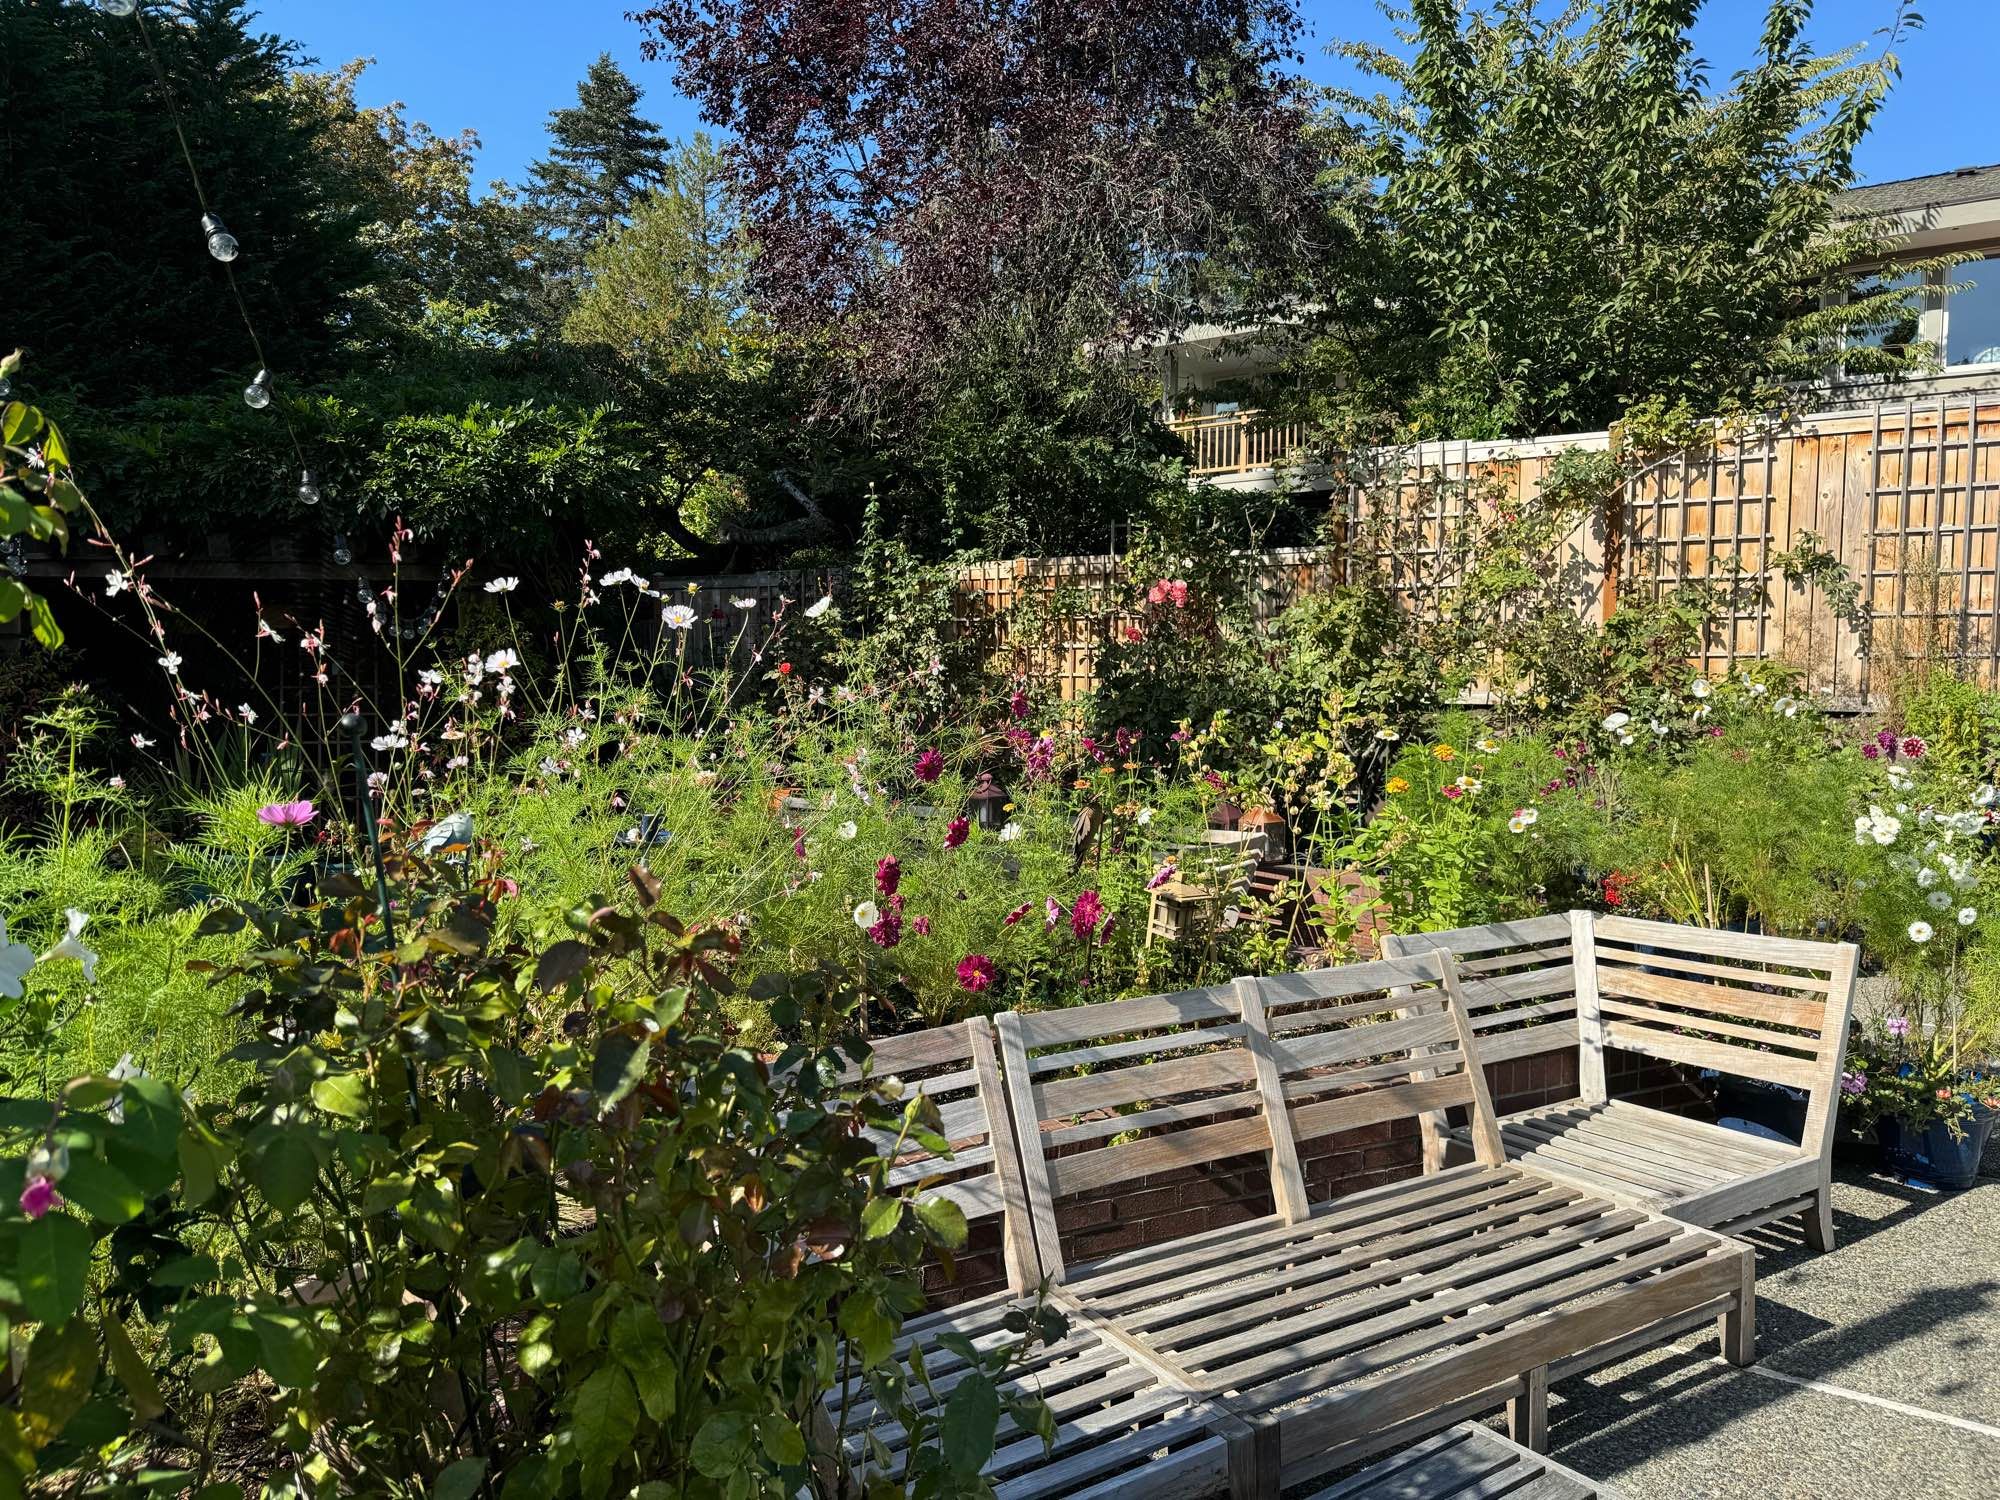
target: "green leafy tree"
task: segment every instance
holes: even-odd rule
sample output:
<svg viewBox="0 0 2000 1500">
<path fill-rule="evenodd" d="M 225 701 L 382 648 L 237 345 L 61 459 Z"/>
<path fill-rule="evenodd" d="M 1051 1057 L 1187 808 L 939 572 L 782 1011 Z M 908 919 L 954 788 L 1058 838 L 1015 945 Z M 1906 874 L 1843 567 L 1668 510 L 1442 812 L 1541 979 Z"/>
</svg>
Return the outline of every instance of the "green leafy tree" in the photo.
<svg viewBox="0 0 2000 1500">
<path fill-rule="evenodd" d="M 1684 399 L 1706 414 L 1768 400 L 1777 383 L 1823 377 L 1836 354 L 1852 374 L 1921 368 L 1934 352 L 1892 335 L 1910 322 L 1917 290 L 1855 271 L 1882 254 L 1881 225 L 1841 220 L 1838 194 L 1854 180 L 1854 155 L 1899 73 L 1895 52 L 1818 54 L 1804 37 L 1812 0 L 1770 0 L 1755 57 L 1725 90 L 1715 91 L 1690 39 L 1696 7 L 1685 0 L 1510 0 L 1469 12 L 1454 0 L 1419 0 L 1389 13 L 1405 24 L 1409 55 L 1354 42 L 1338 49 L 1384 86 L 1379 93 L 1340 92 L 1324 130 L 1334 164 L 1326 198 L 1336 247 L 1301 299 L 1320 308 L 1295 374 L 1322 386 L 1323 415 L 1396 414 L 1417 434 L 1480 438 L 1605 427 L 1641 398 Z M 1326 398 L 1323 380 L 1332 373 L 1351 377 L 1347 394 Z M 1919 21 L 1905 9 L 1890 38 Z M 1362 285 L 1365 300 L 1332 285 Z"/>
<path fill-rule="evenodd" d="M 550 112 L 550 154 L 533 165 L 523 196 L 539 242 L 537 258 L 543 284 L 540 309 L 551 327 L 558 323 L 583 283 L 587 254 L 617 226 L 630 219 L 647 193 L 669 181 L 669 144 L 657 125 L 639 114 L 640 91 L 607 53 L 599 56 L 578 86 L 578 103 Z"/>
</svg>

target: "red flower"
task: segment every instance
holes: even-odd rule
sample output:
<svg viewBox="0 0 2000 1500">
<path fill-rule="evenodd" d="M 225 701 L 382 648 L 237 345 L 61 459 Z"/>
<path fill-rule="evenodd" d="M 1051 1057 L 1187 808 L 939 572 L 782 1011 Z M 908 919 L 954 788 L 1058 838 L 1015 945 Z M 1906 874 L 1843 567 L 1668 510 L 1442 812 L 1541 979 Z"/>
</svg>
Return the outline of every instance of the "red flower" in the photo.
<svg viewBox="0 0 2000 1500">
<path fill-rule="evenodd" d="M 776 670 L 780 676 L 788 676 L 792 674 L 793 670 L 793 665 L 788 661 L 781 661 L 778 665 Z"/>
<path fill-rule="evenodd" d="M 1074 935 L 1080 939 L 1088 939 L 1096 930 L 1104 914 L 1101 898 L 1094 889 L 1087 889 L 1079 894 L 1071 910 L 1070 923 Z"/>
<path fill-rule="evenodd" d="M 950 820 L 943 841 L 943 848 L 947 851 L 953 850 L 965 842 L 969 832 L 969 823 L 967 818 L 961 816 Z"/>
<path fill-rule="evenodd" d="M 931 922 L 928 916 L 920 915 L 912 919 L 911 924 L 912 929 L 918 936 L 928 936 L 931 930 Z"/>
<path fill-rule="evenodd" d="M 1143 632 L 1138 626 L 1126 625 L 1123 631 L 1125 638 L 1128 642 L 1136 643 L 1143 639 Z"/>
<path fill-rule="evenodd" d="M 943 758 L 935 748 L 926 748 L 916 759 L 913 765 L 913 773 L 917 780 L 926 784 L 935 783 L 941 775 L 944 767 Z"/>
<path fill-rule="evenodd" d="M 900 912 L 893 910 L 882 913 L 877 923 L 867 929 L 867 936 L 878 946 L 886 949 L 895 947 L 900 942 L 902 934 L 902 918 Z"/>
<path fill-rule="evenodd" d="M 962 958 L 956 968 L 957 980 L 960 988 L 971 993 L 978 993 L 989 987 L 997 976 L 996 966 L 988 956 L 975 954 Z"/>
<path fill-rule="evenodd" d="M 1020 905 L 1008 913 L 1002 925 L 1009 926 L 1017 925 L 1032 908 L 1033 902 L 1027 902 Z"/>
<path fill-rule="evenodd" d="M 875 882 L 879 893 L 885 897 L 893 897 L 898 891 L 900 879 L 900 863 L 894 855 L 883 856 L 878 863 L 875 874 Z"/>
<path fill-rule="evenodd" d="M 1900 749 L 1903 756 L 1909 759 L 1919 759 L 1924 755 L 1926 748 L 1925 742 L 1919 737 L 1913 735 L 1904 737 L 1900 743 Z"/>
</svg>

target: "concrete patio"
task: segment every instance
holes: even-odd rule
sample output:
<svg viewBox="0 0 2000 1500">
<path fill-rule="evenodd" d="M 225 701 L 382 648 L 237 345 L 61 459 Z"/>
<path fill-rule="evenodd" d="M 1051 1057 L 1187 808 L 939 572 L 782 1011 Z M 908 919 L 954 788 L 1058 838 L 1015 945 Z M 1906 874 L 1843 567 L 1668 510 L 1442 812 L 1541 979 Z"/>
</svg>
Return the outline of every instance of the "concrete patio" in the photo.
<svg viewBox="0 0 2000 1500">
<path fill-rule="evenodd" d="M 1739 1371 L 1717 1359 L 1713 1334 L 1680 1341 L 1557 1387 L 1552 1391 L 1550 1452 L 1584 1474 L 1616 1485 L 1631 1500 L 1898 1500 L 1991 1495 L 2000 1468 L 2000 1145 L 1995 1145 L 1977 1186 L 1959 1194 L 1924 1193 L 1850 1163 L 1835 1165 L 1838 1249 L 1826 1257 L 1810 1255 L 1793 1229 L 1759 1235 L 1760 1365 Z"/>
</svg>

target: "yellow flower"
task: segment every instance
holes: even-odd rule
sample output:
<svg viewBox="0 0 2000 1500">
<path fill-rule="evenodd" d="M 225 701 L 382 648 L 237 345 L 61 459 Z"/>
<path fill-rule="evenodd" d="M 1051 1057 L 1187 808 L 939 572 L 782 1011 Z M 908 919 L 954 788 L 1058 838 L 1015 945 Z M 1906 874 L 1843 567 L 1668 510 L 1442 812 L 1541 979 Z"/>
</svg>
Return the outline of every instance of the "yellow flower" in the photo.
<svg viewBox="0 0 2000 1500">
<path fill-rule="evenodd" d="M 693 595 L 699 593 L 699 583 L 691 581 L 687 585 L 687 593 Z"/>
<path fill-rule="evenodd" d="M 1432 755 L 1440 762 L 1450 762 L 1456 758 L 1457 753 L 1449 744 L 1441 744 L 1433 748 Z"/>
<path fill-rule="evenodd" d="M 1385 785 L 1386 791 L 1391 794 L 1401 794 L 1409 789 L 1408 781 L 1400 777 L 1390 777 Z"/>
</svg>

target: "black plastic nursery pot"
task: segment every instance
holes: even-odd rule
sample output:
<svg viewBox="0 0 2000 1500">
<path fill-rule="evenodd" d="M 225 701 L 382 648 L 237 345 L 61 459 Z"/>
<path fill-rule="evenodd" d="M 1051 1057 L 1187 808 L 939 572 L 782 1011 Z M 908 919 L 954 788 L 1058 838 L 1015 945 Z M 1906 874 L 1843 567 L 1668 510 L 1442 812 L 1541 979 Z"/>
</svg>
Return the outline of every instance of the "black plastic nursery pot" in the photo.
<svg viewBox="0 0 2000 1500">
<path fill-rule="evenodd" d="M 1779 1085 L 1722 1074 L 1717 1077 L 1714 1106 L 1718 1119 L 1740 1119 L 1776 1133 L 1795 1143 L 1803 1140 L 1808 1097 L 1804 1092 Z"/>
<path fill-rule="evenodd" d="M 1962 1133 L 1955 1133 L 1948 1123 L 1934 1121 L 1916 1130 L 1897 1117 L 1887 1117 L 1877 1123 L 1876 1134 L 1882 1149 L 1885 1170 L 1916 1178 L 1945 1190 L 1962 1190 L 1974 1184 L 1986 1145 L 2000 1119 L 2000 1113 L 1981 1106 L 1962 1125 Z"/>
</svg>

